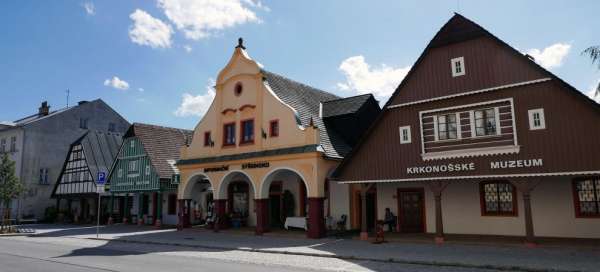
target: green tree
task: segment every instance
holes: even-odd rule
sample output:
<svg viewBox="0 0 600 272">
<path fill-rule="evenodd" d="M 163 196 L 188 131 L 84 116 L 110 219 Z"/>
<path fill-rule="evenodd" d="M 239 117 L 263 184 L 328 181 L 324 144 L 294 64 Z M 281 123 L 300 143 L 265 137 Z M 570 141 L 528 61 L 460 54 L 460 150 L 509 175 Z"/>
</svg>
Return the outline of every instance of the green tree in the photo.
<svg viewBox="0 0 600 272">
<path fill-rule="evenodd" d="M 598 63 L 598 69 L 600 69 L 600 45 L 595 45 L 597 46 L 593 46 L 589 47 L 582 52 L 582 54 L 587 56 L 592 60 L 592 64 Z M 596 89 L 595 95 L 598 96 L 600 95 L 600 81 L 597 86 Z"/>
<path fill-rule="evenodd" d="M 3 216 L 2 225 L 7 225 L 10 217 L 10 204 L 12 199 L 19 197 L 24 190 L 24 186 L 23 185 L 16 176 L 15 171 L 15 162 L 9 159 L 7 154 L 5 153 L 1 155 L 0 164 L 0 205 L 4 205 L 5 209 L 5 213 Z"/>
</svg>

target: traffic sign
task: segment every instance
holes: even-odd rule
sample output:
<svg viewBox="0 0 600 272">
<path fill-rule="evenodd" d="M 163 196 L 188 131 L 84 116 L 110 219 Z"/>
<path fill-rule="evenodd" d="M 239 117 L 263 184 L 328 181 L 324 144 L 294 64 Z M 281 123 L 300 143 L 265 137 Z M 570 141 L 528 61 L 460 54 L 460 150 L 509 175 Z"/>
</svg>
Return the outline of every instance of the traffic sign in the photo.
<svg viewBox="0 0 600 272">
<path fill-rule="evenodd" d="M 104 185 L 106 182 L 106 173 L 104 172 L 98 172 L 98 177 L 96 183 L 98 185 Z"/>
</svg>

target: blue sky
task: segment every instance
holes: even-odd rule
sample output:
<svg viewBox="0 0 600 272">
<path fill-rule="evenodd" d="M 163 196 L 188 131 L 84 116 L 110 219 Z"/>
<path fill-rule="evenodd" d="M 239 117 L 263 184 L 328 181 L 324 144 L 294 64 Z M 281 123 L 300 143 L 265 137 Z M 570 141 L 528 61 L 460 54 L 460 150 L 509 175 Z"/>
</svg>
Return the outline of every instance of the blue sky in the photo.
<svg viewBox="0 0 600 272">
<path fill-rule="evenodd" d="M 588 46 L 600 44 L 597 34 L 600 24 L 597 15 L 600 5 L 598 1 L 435 1 L 362 1 L 198 0 L 161 0 L 127 1 L 90 0 L 86 1 L 1 1 L 0 6 L 0 73 L 2 80 L 0 107 L 0 121 L 11 121 L 35 112 L 41 101 L 47 100 L 54 109 L 66 106 L 66 89 L 70 90 L 70 103 L 101 98 L 131 122 L 140 122 L 193 129 L 210 102 L 211 92 L 207 88 L 230 57 L 239 36 L 244 37 L 248 53 L 266 69 L 310 85 L 344 96 L 373 91 L 383 101 L 399 82 L 437 31 L 457 10 L 521 51 L 534 55 L 537 61 L 583 92 L 588 93 L 600 79 L 600 73 L 580 52 Z"/>
</svg>

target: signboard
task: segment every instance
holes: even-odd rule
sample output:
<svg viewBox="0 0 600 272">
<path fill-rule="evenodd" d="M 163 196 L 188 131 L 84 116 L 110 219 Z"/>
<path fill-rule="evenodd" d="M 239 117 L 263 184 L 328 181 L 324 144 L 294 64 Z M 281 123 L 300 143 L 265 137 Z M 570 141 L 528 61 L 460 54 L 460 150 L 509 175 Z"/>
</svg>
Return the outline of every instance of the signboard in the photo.
<svg viewBox="0 0 600 272">
<path fill-rule="evenodd" d="M 206 173 L 213 172 L 227 171 L 229 170 L 229 166 L 228 165 L 224 165 L 222 166 L 212 167 L 204 168 L 204 172 Z"/>
<path fill-rule="evenodd" d="M 269 162 L 249 162 L 251 163 L 246 163 L 242 164 L 242 169 L 246 169 L 261 168 L 267 168 L 270 166 Z"/>
<path fill-rule="evenodd" d="M 475 162 L 469 162 L 465 163 L 452 163 L 433 165 L 420 166 L 410 167 L 406 168 L 406 173 L 411 175 L 422 174 L 433 174 L 451 172 L 471 172 L 477 169 Z M 534 159 L 524 159 L 512 160 L 494 161 L 490 162 L 489 167 L 490 170 L 494 170 L 518 168 L 528 168 L 543 167 L 543 159 L 539 158 Z"/>
<path fill-rule="evenodd" d="M 97 185 L 96 187 L 96 191 L 99 195 L 100 194 L 105 192 L 105 186 L 103 185 Z"/>
<path fill-rule="evenodd" d="M 101 171 L 97 173 L 99 174 L 98 175 L 96 183 L 98 185 L 102 185 L 106 184 L 106 173 Z"/>
</svg>

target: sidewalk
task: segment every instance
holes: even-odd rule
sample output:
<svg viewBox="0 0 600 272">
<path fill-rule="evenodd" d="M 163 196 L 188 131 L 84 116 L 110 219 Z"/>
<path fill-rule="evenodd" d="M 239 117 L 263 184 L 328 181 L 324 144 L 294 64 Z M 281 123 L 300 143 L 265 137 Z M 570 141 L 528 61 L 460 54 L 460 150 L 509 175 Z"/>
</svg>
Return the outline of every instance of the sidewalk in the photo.
<svg viewBox="0 0 600 272">
<path fill-rule="evenodd" d="M 250 235 L 224 231 L 219 233 L 197 229 L 186 229 L 180 232 L 172 229 L 160 230 L 148 227 L 116 225 L 102 228 L 100 239 L 112 242 L 128 242 L 177 246 L 226 251 L 234 250 L 338 258 L 351 261 L 360 260 L 457 267 L 492 269 L 510 271 L 600 271 L 600 248 L 576 247 L 527 248 L 520 246 L 463 245 L 454 243 L 441 245 L 406 242 L 396 242 L 377 244 L 349 239 L 322 239 L 316 240 L 296 238 Z M 62 237 L 60 236 L 90 239 L 96 239 L 95 227 L 79 227 L 63 228 L 58 227 L 54 229 L 38 230 L 38 236 Z"/>
</svg>

